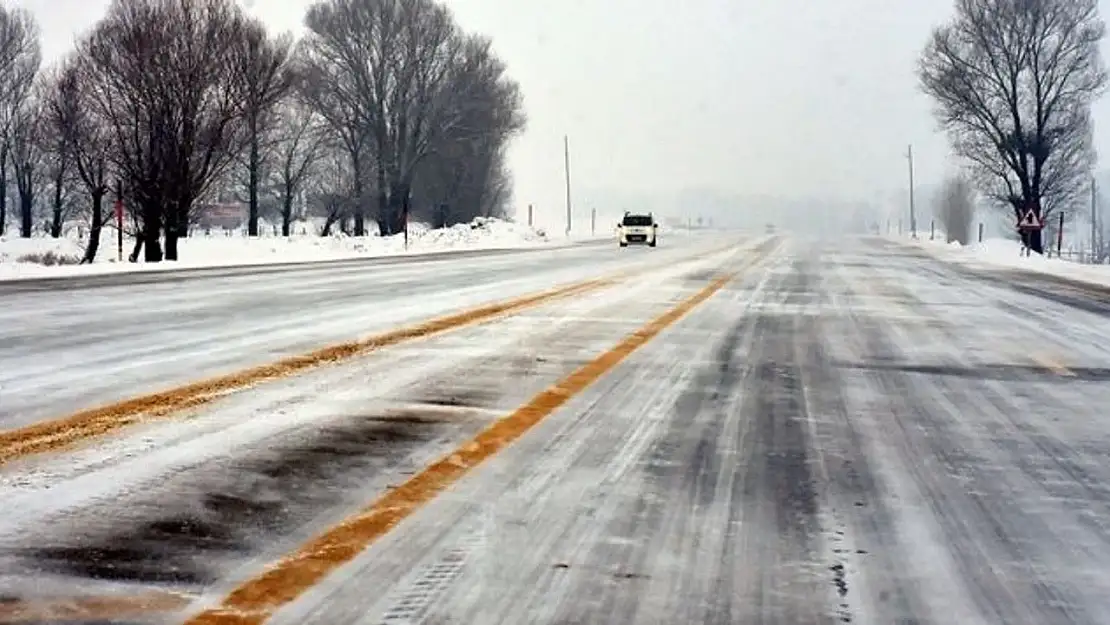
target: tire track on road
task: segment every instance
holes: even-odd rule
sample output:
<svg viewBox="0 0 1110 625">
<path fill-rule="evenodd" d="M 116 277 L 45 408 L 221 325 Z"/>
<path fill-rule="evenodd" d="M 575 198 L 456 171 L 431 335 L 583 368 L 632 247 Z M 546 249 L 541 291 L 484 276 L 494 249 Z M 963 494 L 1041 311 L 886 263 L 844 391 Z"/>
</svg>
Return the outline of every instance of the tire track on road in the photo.
<svg viewBox="0 0 1110 625">
<path fill-rule="evenodd" d="M 607 507 L 592 520 L 598 527 L 586 561 L 577 563 L 576 570 L 607 567 L 619 578 L 614 587 L 596 588 L 596 577 L 579 572 L 565 594 L 576 599 L 566 603 L 558 622 L 587 622 L 605 613 L 613 623 L 634 623 L 662 616 L 640 606 L 641 602 L 652 602 L 654 585 L 667 596 L 682 598 L 681 604 L 658 608 L 680 622 L 728 622 L 732 591 L 721 592 L 714 580 L 731 574 L 735 561 L 728 557 L 729 536 L 739 521 L 733 493 L 738 489 L 732 447 L 746 427 L 734 412 L 739 399 L 737 393 L 749 375 L 737 353 L 749 350 L 756 327 L 741 309 L 732 328 L 717 343 L 709 365 L 699 369 L 662 422 L 647 439 L 650 443 L 632 459 L 633 473 L 622 478 L 621 496 L 609 497 Z M 684 558 L 674 568 L 673 575 L 663 575 L 659 568 L 659 554 L 650 545 Z M 697 574 L 680 575 L 680 570 L 697 565 Z M 687 560 L 692 553 L 705 557 L 695 565 Z M 748 302 L 748 309 L 767 292 L 762 290 Z M 597 472 L 612 477 L 613 472 L 600 465 Z M 621 451 L 621 458 L 633 452 Z"/>
<path fill-rule="evenodd" d="M 733 611 L 726 616 L 733 622 L 835 624 L 835 570 L 830 569 L 820 495 L 824 488 L 814 470 L 820 450 L 812 433 L 802 370 L 806 363 L 798 357 L 806 335 L 800 330 L 813 319 L 809 315 L 787 312 L 807 308 L 815 303 L 814 260 L 810 254 L 795 259 L 780 289 L 785 295 L 782 313 L 766 310 L 755 318 L 754 348 L 746 363 L 753 373 L 742 391 L 741 418 L 747 422 L 748 433 L 742 443 L 744 467 L 733 505 L 739 505 L 739 534 L 731 543 L 730 559 L 747 563 L 742 569 L 733 569 L 731 582 L 722 579 L 717 592 L 739 593 Z"/>
</svg>

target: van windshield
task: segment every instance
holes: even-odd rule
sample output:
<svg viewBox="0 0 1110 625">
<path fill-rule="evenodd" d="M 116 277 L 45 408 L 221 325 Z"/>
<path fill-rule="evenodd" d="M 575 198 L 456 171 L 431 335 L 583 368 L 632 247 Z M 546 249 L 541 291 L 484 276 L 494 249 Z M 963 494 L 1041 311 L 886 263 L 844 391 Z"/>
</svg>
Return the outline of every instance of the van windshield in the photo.
<svg viewBox="0 0 1110 625">
<path fill-rule="evenodd" d="M 654 223 L 652 217 L 643 215 L 626 215 L 623 219 L 623 226 L 650 226 Z"/>
</svg>

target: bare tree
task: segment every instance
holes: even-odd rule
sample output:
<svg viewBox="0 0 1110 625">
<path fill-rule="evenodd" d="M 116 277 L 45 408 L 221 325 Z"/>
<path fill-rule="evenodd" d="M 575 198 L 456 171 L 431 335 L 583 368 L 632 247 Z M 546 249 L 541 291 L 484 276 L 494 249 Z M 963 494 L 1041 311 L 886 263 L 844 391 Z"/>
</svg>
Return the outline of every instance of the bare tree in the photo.
<svg viewBox="0 0 1110 625">
<path fill-rule="evenodd" d="M 243 42 L 264 29 L 260 23 L 247 17 L 232 0 L 115 0 L 106 15 L 77 47 L 88 71 L 90 109 L 108 125 L 113 164 L 124 180 L 128 197 L 139 206 L 143 233 L 131 260 L 136 260 L 141 246 L 146 245 L 145 259 L 150 262 L 162 261 L 161 234 L 165 234 L 165 259 L 178 259 L 177 240 L 187 234 L 193 204 L 226 169 L 244 143 Z"/>
<path fill-rule="evenodd" d="M 90 112 L 90 84 L 85 74 L 80 59 L 75 57 L 68 60 L 62 65 L 55 78 L 47 100 L 47 118 L 60 140 L 59 149 L 68 156 L 90 202 L 90 235 L 82 263 L 90 263 L 95 260 L 105 219 L 103 200 L 109 191 L 109 167 L 106 153 L 107 133 L 104 123 Z"/>
<path fill-rule="evenodd" d="M 490 40 L 472 35 L 466 39 L 461 56 L 452 71 L 442 95 L 444 102 L 439 115 L 445 121 L 430 144 L 430 149 L 417 174 L 417 191 L 413 196 L 432 208 L 431 223 L 443 226 L 470 220 L 479 216 L 499 216 L 511 198 L 511 180 L 506 168 L 504 152 L 509 141 L 523 130 L 526 124 L 519 85 L 507 78 L 505 64 L 493 54 Z"/>
<path fill-rule="evenodd" d="M 393 88 L 386 98 L 386 114 L 380 119 L 376 136 L 386 139 L 377 143 L 379 195 L 379 225 L 384 235 L 400 232 L 408 218 L 413 187 L 418 166 L 430 154 L 436 138 L 450 132 L 460 119 L 456 102 L 470 98 L 470 92 L 454 90 L 468 85 L 464 82 L 451 80 L 465 60 L 463 36 L 448 9 L 432 0 L 397 0 L 399 21 L 398 54 L 389 57 L 384 69 L 391 75 Z"/>
<path fill-rule="evenodd" d="M 298 98 L 290 98 L 281 106 L 278 126 L 273 181 L 281 204 L 282 236 L 289 237 L 295 199 L 302 191 L 307 179 L 312 175 L 317 162 L 325 148 L 324 141 L 325 137 L 320 119 L 312 108 Z"/>
<path fill-rule="evenodd" d="M 428 154 L 435 135 L 442 131 L 448 119 L 441 113 L 451 100 L 444 94 L 450 73 L 459 56 L 461 38 L 449 10 L 431 0 L 325 0 L 311 7 L 305 20 L 308 27 L 303 53 L 308 97 L 341 136 L 351 158 L 355 184 L 355 235 L 364 234 L 366 173 L 372 169 L 378 201 L 378 224 L 381 235 L 398 233 L 407 212 L 417 166 Z"/>
<path fill-rule="evenodd" d="M 42 76 L 37 86 L 36 100 L 40 103 L 42 119 L 38 127 L 38 138 L 43 154 L 44 177 L 50 186 L 50 216 L 49 235 L 55 239 L 62 236 L 65 223 L 68 221 L 73 203 L 74 187 L 73 154 L 68 145 L 68 139 L 60 126 L 56 123 L 53 115 L 55 90 L 58 80 L 56 70 Z"/>
<path fill-rule="evenodd" d="M 354 235 L 365 236 L 366 204 L 369 166 L 374 157 L 370 150 L 373 136 L 377 128 L 375 121 L 384 115 L 384 94 L 388 87 L 386 74 L 383 70 L 385 59 L 393 54 L 394 29 L 390 6 L 395 0 L 326 0 L 310 6 L 305 18 L 307 29 L 298 51 L 302 95 L 326 122 L 346 153 L 352 176 Z"/>
<path fill-rule="evenodd" d="M 54 129 L 50 127 L 48 123 L 42 123 L 44 138 L 48 143 L 44 147 L 44 175 L 49 180 L 51 197 L 50 202 L 51 215 L 50 219 L 49 234 L 52 238 L 59 238 L 63 235 L 64 226 L 71 215 L 72 202 L 74 189 L 71 152 L 62 148 L 61 139 L 53 133 Z"/>
<path fill-rule="evenodd" d="M 0 5 L 0 236 L 5 233 L 7 221 L 7 209 L 9 165 L 13 165 L 11 150 L 11 127 L 32 88 L 42 60 L 39 27 L 28 10 L 10 8 Z"/>
<path fill-rule="evenodd" d="M 330 236 L 335 226 L 344 222 L 355 212 L 353 187 L 357 184 L 348 154 L 334 146 L 325 146 L 333 149 L 323 151 L 319 163 L 319 175 L 314 178 L 311 187 L 308 191 L 310 206 L 314 208 L 309 213 L 325 218 L 319 234 L 325 237 Z"/>
<path fill-rule="evenodd" d="M 265 176 L 264 170 L 272 154 L 275 141 L 273 136 L 274 126 L 278 122 L 277 107 L 290 92 L 294 84 L 289 66 L 292 50 L 292 39 L 288 34 L 272 38 L 262 29 L 249 29 L 241 42 L 243 62 L 239 66 L 244 98 L 244 110 L 247 138 L 246 163 L 248 202 L 248 236 L 258 236 L 259 208 L 259 190 Z"/>
<path fill-rule="evenodd" d="M 939 191 L 935 213 L 941 223 L 946 235 L 946 242 L 956 242 L 966 246 L 971 240 L 971 232 L 975 209 L 974 189 L 968 180 L 962 176 L 953 176 L 946 180 Z"/>
<path fill-rule="evenodd" d="M 493 218 L 503 218 L 508 214 L 513 191 L 513 181 L 507 163 L 505 150 L 501 149 L 494 153 L 484 173 L 484 182 L 479 207 L 481 216 Z"/>
<path fill-rule="evenodd" d="M 949 135 L 957 153 L 969 161 L 974 179 L 985 196 L 1012 211 L 1018 219 L 1029 209 L 1043 219 L 1072 205 L 1083 191 L 1094 162 L 1090 109 L 1092 101 L 1102 93 L 1108 81 L 1099 54 L 1099 42 L 1106 32 L 1095 0 L 957 0 L 954 20 L 935 30 L 920 59 L 919 78 L 923 91 L 935 101 L 937 119 Z M 1040 231 L 1027 235 L 1026 242 L 1033 251 L 1044 253 Z"/>
<path fill-rule="evenodd" d="M 8 196 L 8 169 L 10 158 L 10 143 L 7 136 L 0 135 L 0 237 L 6 233 Z"/>
<path fill-rule="evenodd" d="M 41 134 L 44 128 L 42 102 L 36 98 L 28 98 L 15 113 L 9 126 L 10 156 L 19 197 L 20 237 L 31 238 L 34 228 L 34 219 L 40 188 L 44 180 L 45 166 L 47 153 L 41 140 Z"/>
</svg>

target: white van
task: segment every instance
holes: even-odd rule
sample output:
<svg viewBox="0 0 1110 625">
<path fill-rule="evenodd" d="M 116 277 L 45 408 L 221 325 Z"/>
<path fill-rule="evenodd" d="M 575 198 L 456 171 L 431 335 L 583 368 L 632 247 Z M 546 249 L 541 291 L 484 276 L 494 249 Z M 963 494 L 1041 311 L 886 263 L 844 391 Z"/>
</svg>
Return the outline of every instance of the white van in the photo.
<svg viewBox="0 0 1110 625">
<path fill-rule="evenodd" d="M 630 244 L 645 244 L 650 247 L 656 247 L 658 226 L 651 213 L 645 214 L 634 214 L 630 212 L 626 212 L 617 228 L 619 247 L 626 247 Z"/>
</svg>

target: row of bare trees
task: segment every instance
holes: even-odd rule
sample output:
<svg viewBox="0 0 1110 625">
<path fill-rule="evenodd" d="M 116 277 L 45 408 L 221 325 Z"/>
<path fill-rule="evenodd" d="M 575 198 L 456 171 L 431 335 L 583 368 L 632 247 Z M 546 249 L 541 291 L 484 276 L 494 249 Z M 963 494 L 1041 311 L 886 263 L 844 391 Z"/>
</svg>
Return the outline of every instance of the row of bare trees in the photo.
<svg viewBox="0 0 1110 625">
<path fill-rule="evenodd" d="M 448 9 L 434 0 L 320 0 L 307 10 L 303 38 L 272 34 L 230 0 L 114 0 L 104 17 L 78 41 L 72 53 L 55 66 L 42 68 L 38 29 L 28 12 L 0 8 L 0 233 L 6 222 L 6 198 L 14 195 L 19 205 L 20 235 L 31 237 L 36 214 L 46 214 L 50 232 L 57 237 L 74 210 L 88 215 L 90 260 L 113 197 L 120 192 L 137 242 L 131 257 L 153 261 L 178 258 L 178 242 L 198 219 L 198 206 L 231 192 L 249 205 L 248 234 L 257 235 L 262 217 L 279 217 L 285 236 L 300 208 L 324 219 L 323 234 L 339 228 L 361 237 L 373 223 L 381 235 L 398 233 L 408 219 L 420 219 L 440 226 L 503 213 L 512 192 L 504 155 L 510 140 L 525 127 L 521 94 L 486 38 L 462 32 Z"/>
</svg>

